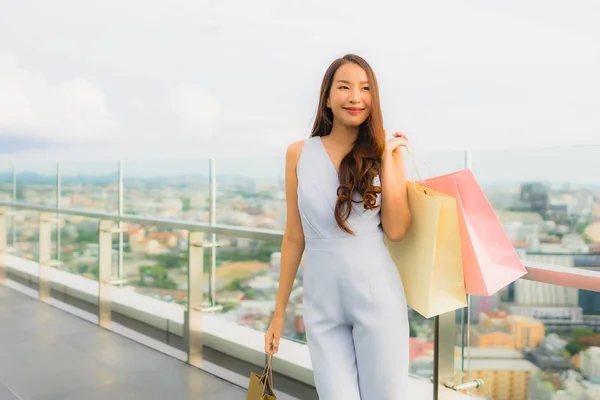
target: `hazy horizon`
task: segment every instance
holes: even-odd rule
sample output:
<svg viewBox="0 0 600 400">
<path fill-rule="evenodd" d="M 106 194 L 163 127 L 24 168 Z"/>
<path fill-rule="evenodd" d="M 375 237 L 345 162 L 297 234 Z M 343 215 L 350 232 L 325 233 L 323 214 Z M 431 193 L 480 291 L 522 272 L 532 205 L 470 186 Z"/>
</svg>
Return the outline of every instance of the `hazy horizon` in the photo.
<svg viewBox="0 0 600 400">
<path fill-rule="evenodd" d="M 595 175 L 593 171 L 600 171 L 600 146 L 583 147 L 527 149 L 507 151 L 472 151 L 472 169 L 478 180 L 485 184 L 507 182 L 537 181 L 600 185 L 600 176 Z M 151 178 L 190 175 L 198 175 L 209 176 L 209 159 L 193 159 L 181 160 L 173 159 L 123 163 L 124 179 L 137 178 Z M 284 157 L 250 157 L 241 158 L 217 158 L 215 163 L 217 176 L 245 176 L 258 179 L 284 179 Z M 465 152 L 412 152 L 421 173 L 426 177 L 457 171 L 465 168 Z M 66 176 L 99 176 L 118 173 L 118 163 L 61 163 L 61 175 Z M 22 163 L 17 165 L 17 173 L 32 172 L 47 175 L 55 175 L 56 163 Z M 11 165 L 0 163 L 0 172 L 12 172 Z M 409 178 L 412 171 L 408 170 Z"/>
</svg>

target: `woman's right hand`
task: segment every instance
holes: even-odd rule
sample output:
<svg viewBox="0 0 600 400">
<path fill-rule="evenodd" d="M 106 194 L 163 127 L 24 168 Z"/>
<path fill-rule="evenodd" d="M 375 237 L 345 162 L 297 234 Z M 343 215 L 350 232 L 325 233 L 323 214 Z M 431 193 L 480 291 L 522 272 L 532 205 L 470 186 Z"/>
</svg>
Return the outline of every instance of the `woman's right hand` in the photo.
<svg viewBox="0 0 600 400">
<path fill-rule="evenodd" d="M 269 327 L 265 334 L 265 352 L 272 355 L 277 353 L 279 349 L 279 342 L 282 334 L 284 323 L 284 318 L 280 317 L 273 317 Z"/>
</svg>

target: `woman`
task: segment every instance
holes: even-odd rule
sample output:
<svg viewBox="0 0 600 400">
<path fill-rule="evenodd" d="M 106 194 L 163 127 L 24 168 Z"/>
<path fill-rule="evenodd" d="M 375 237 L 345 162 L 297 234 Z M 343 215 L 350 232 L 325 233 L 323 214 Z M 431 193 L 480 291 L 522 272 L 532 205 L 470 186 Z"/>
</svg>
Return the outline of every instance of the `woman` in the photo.
<svg viewBox="0 0 600 400">
<path fill-rule="evenodd" d="M 408 342 L 409 330 L 406 301 L 401 280 L 384 244 L 384 233 L 391 240 L 401 240 L 411 224 L 403 157 L 400 147 L 406 145 L 406 137 L 398 132 L 386 142 L 376 77 L 368 63 L 357 55 L 347 55 L 334 61 L 327 71 L 322 82 L 318 111 L 310 139 L 291 144 L 286 153 L 286 173 L 287 219 L 282 246 L 281 271 L 275 313 L 265 337 L 265 352 L 273 354 L 278 351 L 286 307 L 301 258 L 304 252 L 304 321 L 317 391 L 321 400 L 405 400 L 408 371 Z"/>
</svg>

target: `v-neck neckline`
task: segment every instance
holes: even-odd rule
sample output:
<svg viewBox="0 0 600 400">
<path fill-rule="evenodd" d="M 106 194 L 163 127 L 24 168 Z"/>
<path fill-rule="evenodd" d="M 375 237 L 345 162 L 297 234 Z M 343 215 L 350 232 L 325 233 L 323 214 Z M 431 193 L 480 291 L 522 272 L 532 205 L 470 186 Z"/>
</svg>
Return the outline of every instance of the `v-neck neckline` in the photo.
<svg viewBox="0 0 600 400">
<path fill-rule="evenodd" d="M 339 170 L 337 166 L 336 166 L 327 149 L 323 141 L 323 136 L 319 136 L 319 141 L 321 145 L 321 147 L 333 170 L 336 174 L 336 176 L 339 176 Z"/>
</svg>

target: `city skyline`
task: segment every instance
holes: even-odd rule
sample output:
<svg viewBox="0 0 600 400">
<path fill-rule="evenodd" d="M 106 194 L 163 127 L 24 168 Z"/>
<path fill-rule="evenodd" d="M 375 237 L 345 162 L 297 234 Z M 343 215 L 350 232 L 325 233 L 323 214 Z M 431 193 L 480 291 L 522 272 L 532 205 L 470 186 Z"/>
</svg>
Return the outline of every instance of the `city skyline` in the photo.
<svg viewBox="0 0 600 400">
<path fill-rule="evenodd" d="M 600 186 L 600 177 L 594 175 L 589 172 L 600 170 L 600 146 L 580 147 L 552 147 L 532 149 L 471 151 L 472 170 L 482 184 L 497 184 L 537 181 L 552 183 L 569 183 Z M 123 162 L 124 179 L 137 178 L 166 178 L 172 176 L 198 176 L 207 177 L 209 173 L 209 159 L 172 159 Z M 237 176 L 258 179 L 284 179 L 284 157 L 272 155 L 267 157 L 249 156 L 245 157 L 215 158 L 216 162 L 217 179 L 221 176 Z M 439 175 L 465 169 L 465 152 L 417 152 L 413 150 L 412 155 L 424 177 Z M 61 163 L 61 176 L 98 176 L 118 174 L 118 162 Z M 53 176 L 56 172 L 56 162 L 47 163 L 16 163 L 17 173 L 29 172 Z M 12 174 L 12 165 L 0 160 L 0 174 Z M 410 180 L 418 177 L 412 168 L 406 171 Z"/>
</svg>

